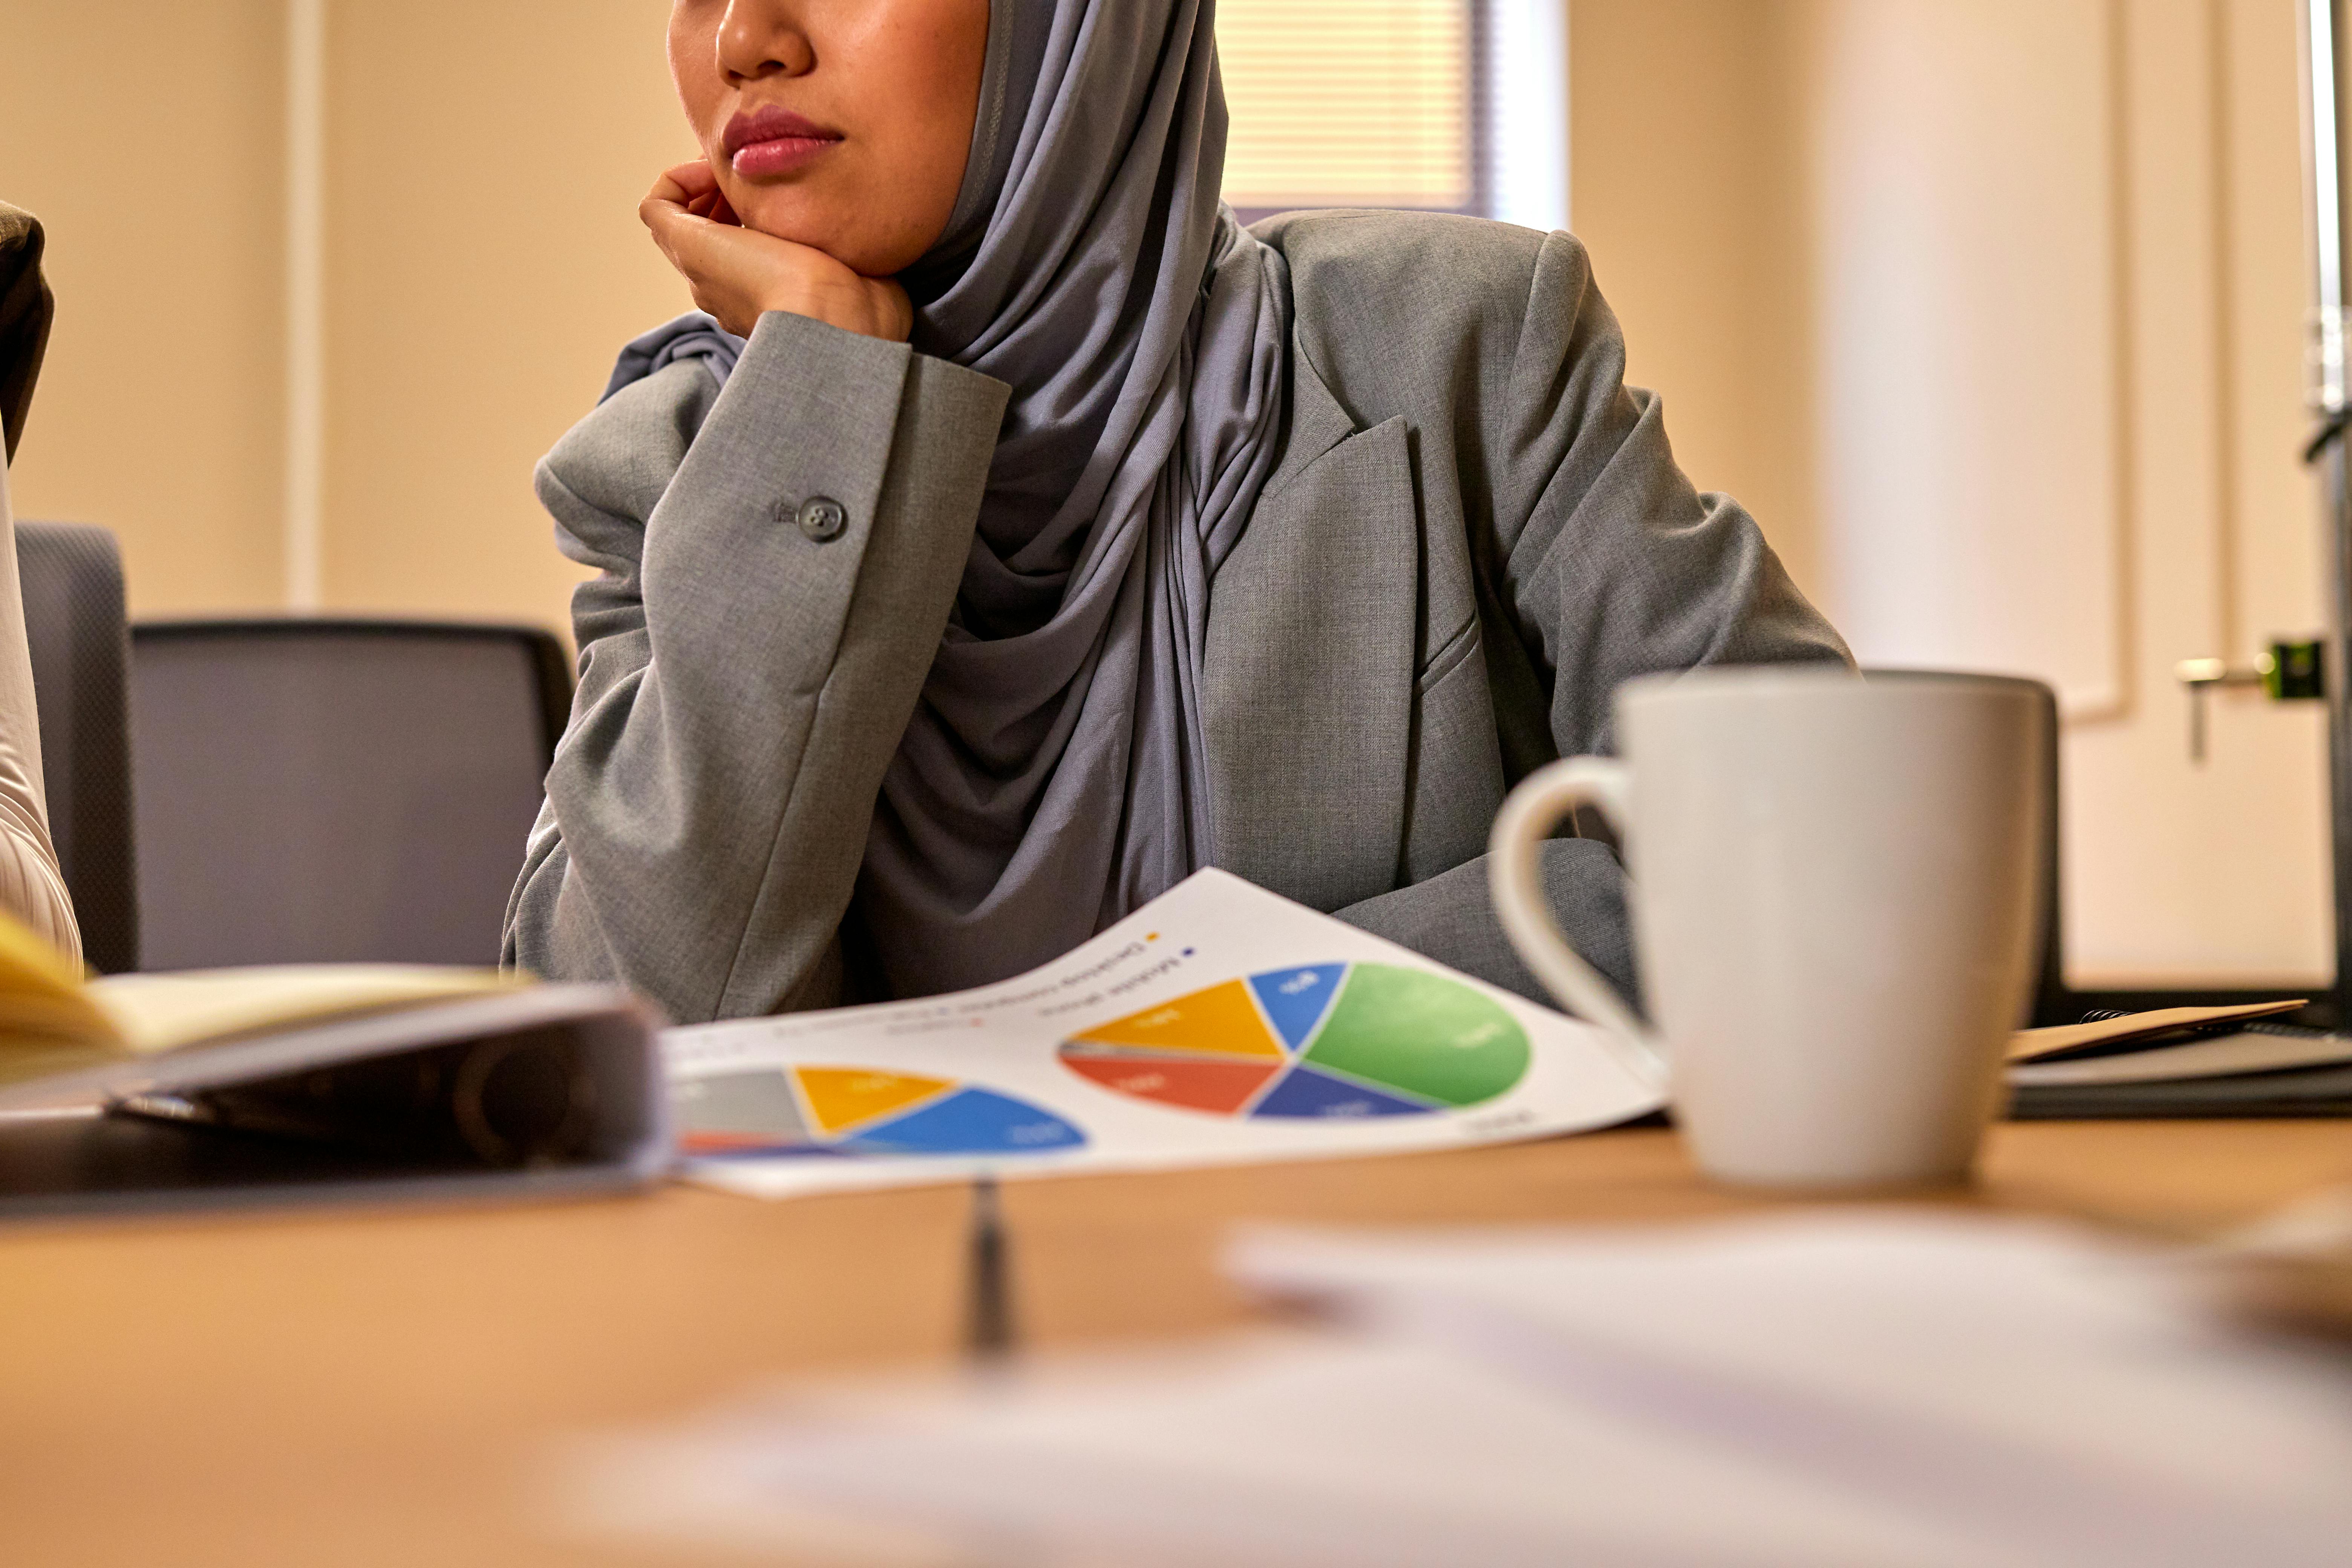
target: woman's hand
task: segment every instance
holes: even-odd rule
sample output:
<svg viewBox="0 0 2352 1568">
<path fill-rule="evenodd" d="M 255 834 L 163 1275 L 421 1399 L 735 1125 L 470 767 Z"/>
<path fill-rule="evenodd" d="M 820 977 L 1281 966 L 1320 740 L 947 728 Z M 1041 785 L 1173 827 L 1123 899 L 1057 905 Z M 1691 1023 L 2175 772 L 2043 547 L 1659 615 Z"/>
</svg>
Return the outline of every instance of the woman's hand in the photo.
<svg viewBox="0 0 2352 1568">
<path fill-rule="evenodd" d="M 781 310 L 879 339 L 905 342 L 911 333 L 913 307 L 895 279 L 864 278 L 821 250 L 742 227 L 735 222 L 708 163 L 698 161 L 667 169 L 640 205 L 639 216 L 670 262 L 688 281 L 695 304 L 738 336 L 749 336 L 762 312 Z"/>
</svg>

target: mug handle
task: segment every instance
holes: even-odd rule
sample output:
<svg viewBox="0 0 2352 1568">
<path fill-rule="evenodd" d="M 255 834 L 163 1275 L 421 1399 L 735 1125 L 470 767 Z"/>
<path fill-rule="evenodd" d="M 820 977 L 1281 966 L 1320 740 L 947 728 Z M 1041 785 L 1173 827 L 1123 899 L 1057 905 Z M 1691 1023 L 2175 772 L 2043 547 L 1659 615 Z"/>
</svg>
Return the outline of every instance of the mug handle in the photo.
<svg viewBox="0 0 2352 1568">
<path fill-rule="evenodd" d="M 1592 755 L 1557 761 L 1525 777 L 1504 802 L 1489 838 L 1489 878 L 1492 899 L 1507 938 L 1530 970 L 1559 1000 L 1606 1032 L 1623 1064 L 1647 1085 L 1664 1090 L 1668 1070 L 1659 1037 L 1639 1019 L 1614 987 L 1572 950 L 1552 913 L 1542 885 L 1540 847 L 1559 823 L 1582 804 L 1596 806 L 1622 835 L 1629 817 L 1631 772 L 1623 763 Z"/>
</svg>

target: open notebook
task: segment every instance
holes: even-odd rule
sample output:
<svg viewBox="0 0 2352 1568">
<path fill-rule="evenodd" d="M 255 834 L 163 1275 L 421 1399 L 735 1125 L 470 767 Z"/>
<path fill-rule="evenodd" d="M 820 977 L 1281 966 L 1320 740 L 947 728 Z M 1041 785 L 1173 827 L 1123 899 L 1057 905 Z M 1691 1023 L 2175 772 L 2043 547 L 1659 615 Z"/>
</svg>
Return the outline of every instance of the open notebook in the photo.
<svg viewBox="0 0 2352 1568">
<path fill-rule="evenodd" d="M 2303 1005 L 2289 1000 L 2250 1005 L 2172 1008 L 2021 1032 L 2012 1042 L 2007 1077 L 2012 1089 L 2011 1115 L 2030 1119 L 2168 1117 L 2332 1116 L 2352 1115 L 2352 1037 L 2280 1022 L 2277 1017 Z"/>
<path fill-rule="evenodd" d="M 611 987 L 544 985 L 491 970 L 412 965 L 305 965 L 80 979 L 68 962 L 19 923 L 0 915 L 0 1213 L 376 1194 L 499 1184 L 536 1189 L 635 1184 L 659 1174 L 669 1147 L 650 1015 Z"/>
</svg>

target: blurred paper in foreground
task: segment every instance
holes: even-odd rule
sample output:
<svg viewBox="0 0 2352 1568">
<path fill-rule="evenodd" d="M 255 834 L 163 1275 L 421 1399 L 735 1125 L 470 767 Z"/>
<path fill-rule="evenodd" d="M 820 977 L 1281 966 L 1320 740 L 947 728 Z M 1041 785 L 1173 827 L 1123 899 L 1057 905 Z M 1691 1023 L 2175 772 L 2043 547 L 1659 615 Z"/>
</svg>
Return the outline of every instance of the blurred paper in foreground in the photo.
<svg viewBox="0 0 2352 1568">
<path fill-rule="evenodd" d="M 598 1533 L 740 1546 L 791 1561 L 901 1565 L 1963 1565 L 2343 1564 L 2352 1520 L 2352 1367 L 2298 1348 L 2232 1336 L 2156 1259 L 2042 1225 L 1883 1215 L 1790 1218 L 1665 1231 L 1252 1237 L 1234 1258 L 1244 1279 L 1340 1308 L 1348 1332 L 1259 1334 L 1199 1349 L 992 1379 L 777 1395 L 664 1433 L 601 1443 L 572 1475 L 572 1524 Z"/>
</svg>

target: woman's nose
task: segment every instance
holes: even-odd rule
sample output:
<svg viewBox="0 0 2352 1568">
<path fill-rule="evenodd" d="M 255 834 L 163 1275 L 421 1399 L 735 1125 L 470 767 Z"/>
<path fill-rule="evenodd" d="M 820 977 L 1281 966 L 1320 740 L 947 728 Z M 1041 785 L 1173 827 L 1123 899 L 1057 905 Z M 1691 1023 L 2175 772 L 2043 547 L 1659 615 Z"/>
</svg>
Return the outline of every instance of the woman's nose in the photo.
<svg viewBox="0 0 2352 1568">
<path fill-rule="evenodd" d="M 773 76 L 792 77 L 806 73 L 815 63 L 814 49 L 798 16 L 800 7 L 790 0 L 729 0 L 717 37 L 718 65 L 730 82 L 737 85 Z"/>
</svg>

